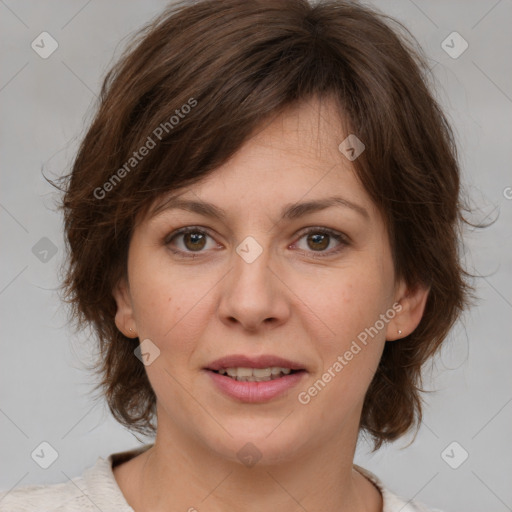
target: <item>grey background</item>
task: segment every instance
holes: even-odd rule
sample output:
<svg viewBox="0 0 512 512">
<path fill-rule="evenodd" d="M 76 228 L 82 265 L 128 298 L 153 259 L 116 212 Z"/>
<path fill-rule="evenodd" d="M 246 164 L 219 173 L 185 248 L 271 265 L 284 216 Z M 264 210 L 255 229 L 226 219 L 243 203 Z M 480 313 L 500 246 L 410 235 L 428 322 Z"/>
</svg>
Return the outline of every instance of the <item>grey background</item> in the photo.
<svg viewBox="0 0 512 512">
<path fill-rule="evenodd" d="M 0 219 L 2 242 L 0 273 L 1 340 L 0 403 L 0 490 L 28 484 L 61 482 L 78 475 L 101 456 L 138 446 L 140 441 L 113 420 L 107 408 L 91 400 L 92 377 L 83 368 L 94 348 L 86 332 L 76 336 L 66 324 L 66 313 L 55 292 L 63 250 L 61 217 L 54 209 L 55 193 L 41 176 L 41 167 L 49 178 L 59 176 L 68 165 L 90 118 L 103 76 L 132 33 L 167 5 L 162 1 L 72 1 L 0 0 L 0 23 L 2 38 L 0 88 L 1 122 L 1 160 Z M 512 191 L 511 152 L 512 71 L 510 66 L 512 1 L 449 1 L 375 0 L 372 4 L 405 23 L 426 50 L 439 84 L 437 95 L 450 118 L 457 135 L 465 187 L 479 208 L 472 220 L 499 218 L 489 229 L 467 232 L 465 240 L 469 269 L 485 276 L 475 281 L 480 302 L 453 331 L 427 377 L 425 386 L 437 391 L 427 394 L 424 421 L 413 444 L 411 435 L 371 455 L 363 439 L 359 444 L 355 462 L 375 472 L 393 491 L 449 511 L 512 511 L 512 425 L 511 262 Z M 31 43 L 42 31 L 50 32 L 60 46 L 48 59 L 42 59 L 31 47 Z M 45 471 L 35 463 L 30 454 L 45 440 L 58 451 L 58 459 Z M 440 44 L 453 31 L 459 32 L 470 46 L 457 60 L 447 55 Z M 452 469 L 440 455 L 453 440 L 461 446 L 447 452 L 452 463 L 457 462 L 465 450 L 470 456 L 458 469 Z M 39 248 L 50 240 L 57 252 L 44 255 Z"/>
</svg>

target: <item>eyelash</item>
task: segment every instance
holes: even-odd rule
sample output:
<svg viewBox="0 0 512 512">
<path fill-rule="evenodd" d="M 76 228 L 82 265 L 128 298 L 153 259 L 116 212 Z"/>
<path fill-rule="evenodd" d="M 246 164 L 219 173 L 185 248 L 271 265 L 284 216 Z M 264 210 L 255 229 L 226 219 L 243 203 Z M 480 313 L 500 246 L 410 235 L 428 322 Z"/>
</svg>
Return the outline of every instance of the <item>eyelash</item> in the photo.
<svg viewBox="0 0 512 512">
<path fill-rule="evenodd" d="M 318 234 L 327 235 L 333 238 L 341 244 L 338 247 L 329 251 L 309 251 L 315 254 L 311 258 L 321 258 L 331 256 L 336 254 L 349 245 L 349 239 L 344 235 L 328 228 L 314 227 L 310 227 L 301 232 L 297 241 L 310 234 Z M 164 243 L 169 246 L 175 238 L 181 235 L 192 233 L 197 233 L 208 236 L 212 238 L 210 234 L 202 228 L 194 226 L 190 226 L 176 230 L 165 238 Z M 188 258 L 195 258 L 205 251 L 187 251 L 177 250 L 170 247 L 170 250 L 175 254 L 181 257 Z"/>
</svg>

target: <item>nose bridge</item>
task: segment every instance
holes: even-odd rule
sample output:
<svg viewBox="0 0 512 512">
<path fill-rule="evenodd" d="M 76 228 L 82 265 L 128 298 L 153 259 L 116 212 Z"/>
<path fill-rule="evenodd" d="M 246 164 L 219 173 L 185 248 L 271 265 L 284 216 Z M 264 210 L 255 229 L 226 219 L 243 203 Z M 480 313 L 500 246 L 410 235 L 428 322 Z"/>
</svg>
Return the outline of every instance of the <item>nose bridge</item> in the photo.
<svg viewBox="0 0 512 512">
<path fill-rule="evenodd" d="M 263 247 L 252 237 L 247 237 L 236 249 L 236 253 L 233 257 L 235 280 L 250 285 L 256 286 L 267 285 L 269 271 L 268 266 L 270 262 L 270 250 L 268 246 Z"/>
<path fill-rule="evenodd" d="M 224 320 L 237 321 L 247 328 L 256 329 L 260 323 L 270 319 L 281 321 L 287 316 L 287 309 L 285 297 L 278 288 L 274 274 L 269 268 L 272 264 L 271 250 L 268 244 L 268 236 L 265 242 L 262 235 L 259 243 L 254 236 L 248 236 L 236 247 L 233 256 L 233 269 L 225 283 L 222 294 L 219 312 Z"/>
<path fill-rule="evenodd" d="M 268 240 L 264 241 L 262 236 L 258 237 L 260 241 L 259 243 L 254 236 L 247 236 L 235 249 L 233 260 L 234 269 L 231 286 L 240 297 L 249 296 L 253 294 L 268 294 L 272 285 L 270 281 L 272 275 L 268 268 L 268 266 L 271 261 L 271 251 L 269 247 Z M 264 297 L 259 297 L 260 301 Z"/>
</svg>

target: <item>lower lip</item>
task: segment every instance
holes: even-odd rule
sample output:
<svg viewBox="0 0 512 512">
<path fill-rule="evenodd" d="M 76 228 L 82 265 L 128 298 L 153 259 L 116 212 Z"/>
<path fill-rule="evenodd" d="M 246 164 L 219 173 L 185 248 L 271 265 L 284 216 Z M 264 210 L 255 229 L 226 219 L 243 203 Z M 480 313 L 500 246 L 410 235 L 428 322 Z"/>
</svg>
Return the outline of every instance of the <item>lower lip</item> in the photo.
<svg viewBox="0 0 512 512">
<path fill-rule="evenodd" d="M 210 370 L 206 370 L 217 387 L 224 393 L 243 402 L 256 403 L 265 402 L 280 396 L 297 384 L 302 378 L 306 372 L 304 370 L 289 374 L 279 378 L 268 381 L 254 382 L 238 381 L 232 378 L 222 375 Z"/>
</svg>

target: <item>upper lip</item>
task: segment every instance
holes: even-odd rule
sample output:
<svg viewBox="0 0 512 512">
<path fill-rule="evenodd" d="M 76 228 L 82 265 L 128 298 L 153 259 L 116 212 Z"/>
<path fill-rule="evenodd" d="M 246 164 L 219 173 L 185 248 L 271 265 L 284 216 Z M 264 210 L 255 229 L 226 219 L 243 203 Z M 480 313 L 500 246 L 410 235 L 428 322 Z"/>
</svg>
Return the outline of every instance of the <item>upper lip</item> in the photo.
<svg viewBox="0 0 512 512">
<path fill-rule="evenodd" d="M 217 371 L 221 369 L 241 367 L 250 368 L 261 368 L 276 367 L 289 368 L 293 370 L 305 370 L 304 365 L 287 359 L 272 355 L 262 355 L 249 357 L 245 355 L 230 355 L 218 359 L 210 363 L 206 367 L 205 369 Z"/>
</svg>

